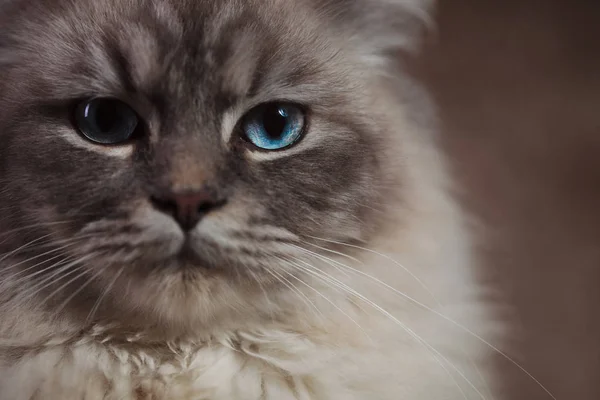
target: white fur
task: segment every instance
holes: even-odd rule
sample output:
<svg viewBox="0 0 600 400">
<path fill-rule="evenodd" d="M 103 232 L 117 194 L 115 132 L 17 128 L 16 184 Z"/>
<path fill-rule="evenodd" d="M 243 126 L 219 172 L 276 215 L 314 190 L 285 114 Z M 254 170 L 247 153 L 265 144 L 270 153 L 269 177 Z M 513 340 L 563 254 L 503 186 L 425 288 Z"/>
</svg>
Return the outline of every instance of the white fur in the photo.
<svg viewBox="0 0 600 400">
<path fill-rule="evenodd" d="M 230 332 L 198 342 L 146 343 L 143 337 L 132 337 L 120 342 L 110 337 L 110 330 L 99 329 L 79 337 L 52 338 L 15 365 L 3 367 L 0 382 L 2 400 L 57 399 L 187 399 L 191 400 L 382 399 L 400 399 L 423 400 L 463 398 L 454 380 L 458 382 L 469 398 L 479 398 L 450 365 L 441 366 L 443 356 L 470 379 L 480 379 L 472 372 L 468 357 L 473 357 L 473 347 L 459 340 L 452 324 L 376 284 L 358 278 L 350 279 L 336 276 L 388 311 L 399 323 L 352 298 L 342 298 L 323 287 L 318 289 L 335 302 L 336 307 L 305 291 L 327 319 L 308 313 L 287 325 L 266 325 L 251 332 Z M 439 243 L 429 241 L 416 232 L 412 242 L 399 244 L 392 241 L 377 249 L 391 252 L 395 246 L 399 260 L 421 272 L 419 278 L 431 284 L 430 290 L 438 293 L 446 291 L 468 292 L 470 284 L 463 268 L 468 263 L 461 232 L 434 224 L 442 231 Z M 443 311 L 412 276 L 398 270 L 392 261 L 373 254 L 366 259 L 369 273 L 439 311 Z M 408 334 L 398 323 L 404 324 L 422 337 L 426 345 Z M 402 250 L 412 248 L 408 253 L 424 251 L 430 255 L 415 259 Z M 445 273 L 457 274 L 451 281 L 444 278 Z M 437 350 L 427 349 L 428 344 Z"/>
</svg>

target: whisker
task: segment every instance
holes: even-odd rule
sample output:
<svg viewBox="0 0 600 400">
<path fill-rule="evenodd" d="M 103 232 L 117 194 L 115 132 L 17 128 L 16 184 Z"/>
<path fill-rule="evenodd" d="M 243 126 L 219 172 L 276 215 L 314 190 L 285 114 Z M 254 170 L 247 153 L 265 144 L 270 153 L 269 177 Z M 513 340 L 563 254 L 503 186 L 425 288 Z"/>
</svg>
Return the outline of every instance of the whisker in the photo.
<svg viewBox="0 0 600 400">
<path fill-rule="evenodd" d="M 44 273 L 45 272 L 56 269 L 53 273 L 48 276 L 41 276 L 37 279 L 33 281 L 36 282 L 21 293 L 21 299 L 29 299 L 29 294 L 37 292 L 37 288 L 56 277 L 72 268 L 76 263 L 72 261 L 76 258 L 69 257 L 59 261 L 44 269 Z M 36 273 L 36 275 L 42 275 L 40 274 Z M 26 278 L 31 279 L 30 276 Z"/>
<path fill-rule="evenodd" d="M 57 267 L 61 262 L 66 261 L 73 260 L 76 258 L 73 256 L 69 256 L 59 255 L 43 262 L 39 263 L 39 265 L 43 265 L 46 262 L 51 261 L 58 258 L 63 258 L 63 260 L 30 274 L 27 274 L 19 278 L 15 281 L 10 283 L 14 286 L 31 279 L 35 277 L 43 274 Z M 18 273 L 13 276 L 15 277 L 21 275 L 21 273 Z M 27 268 L 30 270 L 33 268 Z M 24 272 L 26 271 L 21 271 Z"/>
<path fill-rule="evenodd" d="M 60 258 L 64 259 L 66 255 L 62 254 L 57 255 L 37 263 L 26 269 L 10 275 L 8 277 L 4 277 L 2 281 L 1 286 L 8 282 L 15 286 L 26 280 L 27 280 L 37 275 L 37 274 L 30 276 L 25 276 L 20 278 L 13 281 L 12 279 L 19 277 L 21 275 L 26 274 L 31 270 L 33 270 L 40 266 L 53 261 Z M 15 266 L 12 265 L 1 272 L 6 272 Z M 53 267 L 49 267 L 50 269 Z M 43 271 L 39 273 L 43 273 Z"/>
<path fill-rule="evenodd" d="M 71 243 L 76 242 L 82 242 L 86 240 L 87 239 L 95 237 L 97 235 L 91 234 L 79 234 L 68 238 L 56 240 L 54 239 L 50 240 L 46 243 L 45 243 L 39 246 L 42 247 L 47 247 L 54 246 Z"/>
<path fill-rule="evenodd" d="M 388 255 L 360 246 L 345 243 L 311 236 L 308 236 L 313 239 L 330 243 L 344 246 L 357 249 L 363 251 L 379 256 L 393 263 L 411 276 L 437 303 L 437 299 L 435 295 L 420 278 L 409 269 L 399 262 Z M 322 249 L 329 252 L 344 256 L 343 253 L 336 252 L 326 248 L 315 245 L 309 242 L 303 241 L 303 243 Z M 355 259 L 347 255 L 345 255 L 346 258 Z"/>
<path fill-rule="evenodd" d="M 37 295 L 37 294 L 61 280 L 66 278 L 81 270 L 84 266 L 79 265 L 83 262 L 87 261 L 98 254 L 93 253 L 79 258 L 65 265 L 60 267 L 60 269 L 53 274 L 47 277 L 40 282 L 33 286 L 34 291 L 29 293 L 24 297 L 23 296 L 23 301 L 27 301 L 31 299 Z M 52 279 L 58 275 L 58 279 Z M 69 269 L 72 271 L 67 272 Z M 47 299 L 51 298 L 49 296 Z"/>
<path fill-rule="evenodd" d="M 84 270 L 84 271 L 77 275 L 55 290 L 48 295 L 44 298 L 44 302 L 46 302 L 52 298 L 61 291 L 74 282 L 88 274 L 88 270 Z M 58 279 L 52 282 L 53 285 L 64 279 L 85 268 L 85 266 L 80 266 L 72 271 L 63 275 Z M 52 286 L 48 285 L 47 287 Z"/>
<path fill-rule="evenodd" d="M 324 319 L 324 317 L 320 311 L 312 301 L 301 291 L 287 279 L 277 272 L 269 268 L 265 268 L 266 271 L 279 281 L 279 282 L 283 284 L 299 296 L 300 298 L 309 308 L 314 309 L 320 318 Z"/>
<path fill-rule="evenodd" d="M 288 245 L 291 246 L 320 260 L 337 269 L 338 271 L 346 276 L 349 276 L 348 273 L 341 268 L 337 265 L 338 263 L 337 261 L 317 253 L 297 245 L 291 244 Z M 360 261 L 356 259 L 356 261 L 360 262 Z"/>
<path fill-rule="evenodd" d="M 34 224 L 24 226 L 10 230 L 0 233 L 0 237 L 13 234 L 19 232 L 30 229 L 33 229 L 43 227 L 47 227 L 66 224 L 74 222 L 76 220 L 62 220 L 64 221 L 46 222 L 38 222 Z M 0 242 L 1 243 L 5 243 L 4 242 Z"/>
<path fill-rule="evenodd" d="M 383 210 L 378 208 L 373 207 L 373 206 L 358 202 L 356 204 L 362 207 L 369 209 L 378 213 L 384 214 L 388 214 Z"/>
<path fill-rule="evenodd" d="M 447 368 L 439 357 L 434 354 L 430 354 L 435 361 L 439 364 L 446 374 L 450 377 L 454 384 L 458 389 L 461 394 L 465 400 L 469 400 L 465 392 L 454 376 Z M 482 399 L 485 400 L 485 398 Z"/>
<path fill-rule="evenodd" d="M 290 275 L 301 283 L 306 286 L 329 303 L 335 308 L 339 311 L 351 321 L 373 342 L 373 340 L 363 327 L 353 318 L 344 311 L 337 305 L 331 300 L 319 291 L 298 277 L 290 273 L 287 273 Z M 291 261 L 282 259 L 277 257 L 282 261 L 297 267 L 303 269 L 301 266 Z"/>
<path fill-rule="evenodd" d="M 440 357 L 455 371 L 456 371 L 473 390 L 484 399 L 486 398 L 467 377 L 452 363 L 436 349 L 419 336 L 419 335 L 396 318 L 391 316 L 391 314 L 371 300 L 368 299 L 354 289 L 328 274 L 323 271 L 319 272 L 330 277 L 328 278 L 334 280 L 346 290 L 350 293 L 358 297 L 385 315 L 389 318 L 391 317 L 394 322 L 398 324 L 417 341 L 421 342 L 432 351 Z M 451 379 L 455 379 L 450 373 Z M 345 266 L 347 268 L 352 269 L 351 267 Z"/>
<path fill-rule="evenodd" d="M 441 358 L 445 362 L 484 400 L 486 398 L 465 375 L 462 371 L 461 371 L 433 346 L 428 343 L 419 335 L 405 324 L 399 320 L 386 310 L 347 285 L 323 271 L 317 269 L 313 270 L 305 268 L 305 272 L 332 284 L 342 288 L 363 301 L 398 325 L 403 329 L 414 339 L 425 347 L 429 352 L 433 352 L 432 357 L 437 360 L 434 354 Z M 447 369 L 441 364 L 439 365 L 445 370 Z M 454 379 L 450 373 L 451 380 Z"/>
<path fill-rule="evenodd" d="M 303 247 L 294 245 L 298 249 L 302 250 L 319 259 L 324 259 L 325 262 L 339 270 L 341 268 L 333 264 L 339 264 L 342 268 L 351 268 L 346 265 L 335 260 L 304 248 Z M 494 396 L 492 395 L 487 382 L 480 369 L 477 365 L 461 346 L 461 351 L 468 360 L 478 375 L 482 382 L 491 399 L 494 400 Z M 325 251 L 341 256 L 364 265 L 364 262 L 356 258 L 341 252 L 336 251 L 304 241 L 300 242 L 310 245 L 319 249 Z M 411 274 L 422 287 L 429 293 L 436 304 L 441 307 L 442 305 L 435 295 L 428 289 L 428 287 L 415 276 Z M 401 266 L 398 262 L 392 259 L 388 255 L 388 258 L 396 264 Z M 406 272 L 411 272 L 405 268 Z M 381 255 L 379 252 L 375 254 Z"/>
<path fill-rule="evenodd" d="M 272 308 L 273 303 L 269 297 L 267 291 L 257 275 L 251 268 L 247 268 L 246 272 L 248 273 L 257 284 L 262 292 L 264 297 L 266 301 L 269 306 L 269 311 L 271 315 L 271 319 L 273 319 L 274 318 L 273 313 L 273 306 Z"/>
<path fill-rule="evenodd" d="M 53 312 L 57 316 L 68 304 L 71 301 L 80 293 L 91 283 L 103 273 L 108 267 L 101 268 L 72 294 Z M 50 294 L 45 300 L 48 300 L 65 288 L 69 285 L 87 274 L 87 271 L 84 272 L 66 283 L 62 286 Z"/>
<path fill-rule="evenodd" d="M 11 265 L 7 267 L 3 268 L 2 272 L 8 271 L 13 269 L 17 267 L 48 255 L 53 253 L 60 252 L 72 246 L 75 246 L 81 242 L 77 240 L 72 239 L 63 242 L 69 243 L 65 245 L 27 259 Z M 58 257 L 62 256 L 62 254 L 43 261 L 32 266 L 26 269 L 21 271 L 14 275 L 15 276 L 25 273 L 30 270 L 35 268 L 40 265 L 57 258 Z"/>
<path fill-rule="evenodd" d="M 292 257 L 295 261 L 300 263 L 303 264 L 309 268 L 314 269 L 321 270 L 311 264 L 306 261 L 296 257 Z M 352 303 L 356 306 L 362 311 L 366 314 L 368 314 L 368 312 L 359 304 L 361 303 Z M 334 287 L 331 287 L 334 289 L 344 294 L 348 294 L 348 292 L 342 289 Z M 344 276 L 349 277 L 349 274 L 348 274 L 344 271 L 343 270 Z"/>
<path fill-rule="evenodd" d="M 4 254 L 0 259 L 0 263 L 6 259 L 22 250 L 23 250 L 44 239 L 52 235 L 48 234 L 31 241 L 9 252 Z"/>
<path fill-rule="evenodd" d="M 104 299 L 112 289 L 112 288 L 124 271 L 126 267 L 124 264 L 115 275 L 107 287 L 103 291 L 100 297 L 95 302 L 86 319 L 86 323 L 91 323 L 102 302 Z"/>
<path fill-rule="evenodd" d="M 379 284 L 419 306 L 445 320 L 457 327 L 487 346 L 512 364 L 524 373 L 553 399 L 556 400 L 556 398 L 542 383 L 516 361 L 505 353 L 479 335 L 474 332 L 465 326 L 452 319 L 417 300 L 394 288 L 388 284 L 366 273 L 348 266 L 345 267 Z M 353 247 L 376 254 L 379 254 L 402 267 L 399 263 L 396 262 L 388 256 L 378 253 L 372 250 L 361 247 L 313 237 L 314 239 Z"/>
</svg>

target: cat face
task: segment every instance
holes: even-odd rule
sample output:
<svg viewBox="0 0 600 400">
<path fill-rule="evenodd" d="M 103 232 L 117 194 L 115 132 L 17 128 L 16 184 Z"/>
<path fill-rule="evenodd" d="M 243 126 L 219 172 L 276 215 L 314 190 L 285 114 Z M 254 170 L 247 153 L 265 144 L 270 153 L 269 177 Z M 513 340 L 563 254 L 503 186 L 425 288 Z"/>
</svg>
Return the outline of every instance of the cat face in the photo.
<svg viewBox="0 0 600 400">
<path fill-rule="evenodd" d="M 369 206 L 385 197 L 386 173 L 383 155 L 390 129 L 379 121 L 378 112 L 363 96 L 373 78 L 373 61 L 392 45 L 365 51 L 360 35 L 352 33 L 360 20 L 347 6 L 353 1 L 120 1 L 56 0 L 48 2 L 9 2 L 4 13 L 10 20 L 2 21 L 7 33 L 0 40 L 0 67 L 4 72 L 0 117 L 1 230 L 4 250 L 12 252 L 5 274 L 19 273 L 20 299 L 37 299 L 55 313 L 67 312 L 87 320 L 117 315 L 151 324 L 190 325 L 212 323 L 225 315 L 268 312 L 261 302 L 266 290 L 273 296 L 290 291 L 285 282 L 297 274 L 309 274 L 315 238 L 346 242 L 365 239 L 378 223 Z"/>
</svg>

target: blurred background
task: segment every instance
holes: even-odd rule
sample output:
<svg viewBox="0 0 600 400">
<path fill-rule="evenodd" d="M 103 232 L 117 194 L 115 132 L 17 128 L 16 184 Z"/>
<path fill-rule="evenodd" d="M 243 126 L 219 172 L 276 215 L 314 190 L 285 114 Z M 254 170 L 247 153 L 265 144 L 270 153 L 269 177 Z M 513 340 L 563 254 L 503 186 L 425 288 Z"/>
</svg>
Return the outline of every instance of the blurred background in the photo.
<svg viewBox="0 0 600 400">
<path fill-rule="evenodd" d="M 494 289 L 493 301 L 508 305 L 500 317 L 509 322 L 510 335 L 501 346 L 561 400 L 600 400 L 600 0 L 441 0 L 437 17 L 439 28 L 428 37 L 425 49 L 413 68 L 425 81 L 438 103 L 444 128 L 443 140 L 464 189 L 464 200 L 486 224 L 490 230 L 481 252 L 485 262 L 480 271 L 482 281 Z M 509 400 L 551 399 L 523 373 L 500 357 L 495 357 L 495 366 L 501 374 L 501 387 Z"/>
</svg>

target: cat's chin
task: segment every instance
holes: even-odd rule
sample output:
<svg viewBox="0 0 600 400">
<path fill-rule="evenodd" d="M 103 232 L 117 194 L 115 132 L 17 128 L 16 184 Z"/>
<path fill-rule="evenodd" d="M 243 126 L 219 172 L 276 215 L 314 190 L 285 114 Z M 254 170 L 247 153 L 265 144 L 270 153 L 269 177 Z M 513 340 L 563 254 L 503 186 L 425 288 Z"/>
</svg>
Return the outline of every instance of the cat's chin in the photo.
<svg viewBox="0 0 600 400">
<path fill-rule="evenodd" d="M 120 277 L 95 313 L 94 318 L 90 319 L 90 312 L 106 289 L 106 285 L 97 286 L 85 305 L 79 304 L 64 310 L 67 318 L 77 315 L 78 324 L 83 329 L 90 329 L 97 326 L 117 326 L 123 332 L 133 332 L 165 339 L 171 338 L 213 335 L 225 331 L 233 331 L 241 328 L 246 324 L 259 323 L 270 310 L 264 303 L 264 294 L 259 286 L 240 280 L 233 279 L 231 270 L 204 263 L 202 258 L 182 254 L 172 259 L 162 266 L 166 270 L 152 274 L 140 279 L 139 274 L 134 281 L 127 276 Z M 271 287 L 271 292 L 278 292 L 278 287 Z"/>
<path fill-rule="evenodd" d="M 192 271 L 199 270 L 204 270 L 202 277 L 206 276 L 207 271 L 214 271 L 214 273 L 225 273 L 223 265 L 203 256 L 200 252 L 198 252 L 190 242 L 186 240 L 177 252 L 171 256 L 167 263 L 169 267 L 178 271 L 184 271 L 188 270 Z"/>
</svg>

